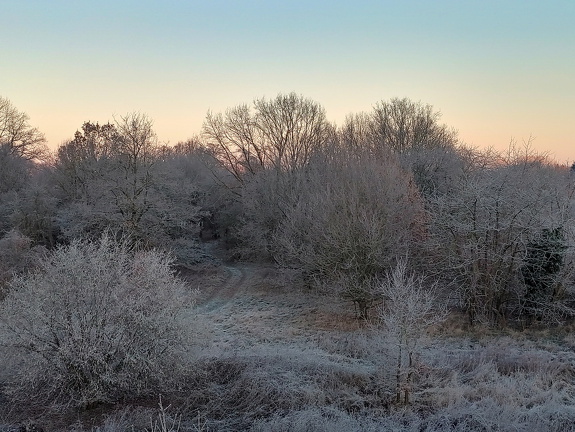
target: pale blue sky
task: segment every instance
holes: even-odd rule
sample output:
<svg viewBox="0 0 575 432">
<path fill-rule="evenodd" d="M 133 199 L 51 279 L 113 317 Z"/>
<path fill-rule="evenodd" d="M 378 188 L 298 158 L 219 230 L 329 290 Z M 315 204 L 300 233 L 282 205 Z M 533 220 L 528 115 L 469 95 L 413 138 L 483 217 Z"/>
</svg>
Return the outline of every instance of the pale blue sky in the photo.
<svg viewBox="0 0 575 432">
<path fill-rule="evenodd" d="M 324 1 L 160 0 L 119 1 L 0 0 L 0 94 L 31 116 L 31 122 L 46 134 L 52 149 L 69 137 L 87 120 L 103 122 L 132 111 L 140 111 L 152 117 L 160 140 L 174 144 L 199 132 L 208 109 L 218 112 L 256 98 L 294 91 L 322 103 L 330 119 L 340 124 L 347 113 L 371 110 L 376 102 L 394 97 L 405 97 L 431 104 L 443 113 L 443 121 L 459 130 L 461 138 L 474 146 L 504 148 L 513 136 L 518 142 L 533 136 L 536 149 L 550 152 L 561 162 L 575 160 L 575 1 L 485 0 Z"/>
</svg>

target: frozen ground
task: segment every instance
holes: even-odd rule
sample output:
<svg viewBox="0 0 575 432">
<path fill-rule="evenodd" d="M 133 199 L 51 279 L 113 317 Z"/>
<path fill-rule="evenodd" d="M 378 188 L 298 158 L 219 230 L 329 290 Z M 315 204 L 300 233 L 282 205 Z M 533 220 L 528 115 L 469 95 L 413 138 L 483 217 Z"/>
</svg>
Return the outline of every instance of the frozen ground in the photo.
<svg viewBox="0 0 575 432">
<path fill-rule="evenodd" d="M 456 314 L 427 337 L 416 360 L 410 406 L 399 406 L 394 403 L 394 353 L 383 330 L 356 318 L 352 305 L 337 297 L 300 288 L 272 266 L 248 263 L 228 264 L 229 262 L 180 271 L 191 289 L 200 289 L 197 306 L 184 315 L 185 323 L 195 329 L 189 357 L 190 373 L 182 386 L 164 399 L 163 411 L 148 400 L 137 406 L 119 406 L 80 414 L 74 419 L 55 421 L 46 414 L 36 413 L 33 421 L 51 425 L 50 430 L 98 431 L 105 432 L 144 430 L 157 431 L 379 431 L 575 431 L 575 338 L 568 328 L 524 332 L 500 331 L 484 328 L 465 329 L 464 320 Z M 165 424 L 156 423 L 163 417 Z"/>
<path fill-rule="evenodd" d="M 465 329 L 465 320 L 455 314 L 426 338 L 418 358 L 411 406 L 393 405 L 393 355 L 383 330 L 357 319 L 351 305 L 340 299 L 294 287 L 272 266 L 240 264 L 223 266 L 208 278 L 195 313 L 201 341 L 197 355 L 199 364 L 217 366 L 223 376 L 230 367 L 234 372 L 218 389 L 224 393 L 212 393 L 201 410 L 212 430 L 275 430 L 279 431 L 346 430 L 522 430 L 526 431 L 555 430 L 575 430 L 574 338 L 568 328 L 527 332 L 499 331 L 485 328 Z"/>
</svg>

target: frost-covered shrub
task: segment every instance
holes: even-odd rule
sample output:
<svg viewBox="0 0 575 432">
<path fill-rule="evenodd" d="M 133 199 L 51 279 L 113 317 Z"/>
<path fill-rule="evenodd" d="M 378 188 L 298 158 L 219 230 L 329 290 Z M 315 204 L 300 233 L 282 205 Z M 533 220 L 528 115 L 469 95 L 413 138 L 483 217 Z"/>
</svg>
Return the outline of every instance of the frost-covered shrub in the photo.
<svg viewBox="0 0 575 432">
<path fill-rule="evenodd" d="M 406 259 L 401 259 L 395 268 L 381 285 L 381 290 L 385 300 L 380 309 L 380 318 L 385 328 L 389 340 L 390 356 L 395 364 L 395 382 L 396 402 L 408 404 L 413 385 L 414 376 L 417 370 L 415 360 L 420 350 L 419 344 L 425 333 L 431 326 L 444 320 L 446 315 L 445 308 L 437 303 L 436 294 L 436 285 L 426 286 L 424 279 L 409 273 Z"/>
<path fill-rule="evenodd" d="M 356 154 L 343 151 L 332 156 L 319 157 L 300 175 L 299 194 L 286 201 L 282 210 L 285 216 L 275 229 L 272 246 L 275 261 L 284 267 L 299 269 L 312 281 L 327 282 L 333 289 L 358 306 L 360 317 L 367 318 L 376 298 L 373 291 L 374 280 L 381 277 L 394 266 L 398 256 L 405 256 L 415 245 L 421 234 L 424 216 L 422 202 L 412 183 L 410 175 L 404 172 L 396 158 L 391 153 L 385 162 L 371 159 L 368 154 Z"/>
<path fill-rule="evenodd" d="M 99 402 L 108 402 L 145 395 L 171 383 L 185 333 L 178 320 L 181 312 L 192 303 L 192 295 L 186 295 L 186 285 L 173 274 L 170 267 L 171 259 L 160 252 L 139 250 L 131 247 L 124 241 L 115 242 L 110 236 L 105 235 L 96 241 L 74 241 L 70 245 L 61 247 L 42 260 L 37 271 L 17 277 L 11 282 L 8 295 L 0 307 L 0 343 L 7 345 L 18 359 L 18 367 L 8 385 L 8 394 L 14 400 L 24 400 L 42 404 L 68 404 L 85 407 Z"/>
<path fill-rule="evenodd" d="M 0 238 L 0 300 L 8 283 L 15 274 L 20 274 L 36 265 L 45 248 L 39 247 L 32 247 L 32 243 L 31 239 L 23 235 L 19 232 L 15 230 L 11 230 Z"/>
</svg>

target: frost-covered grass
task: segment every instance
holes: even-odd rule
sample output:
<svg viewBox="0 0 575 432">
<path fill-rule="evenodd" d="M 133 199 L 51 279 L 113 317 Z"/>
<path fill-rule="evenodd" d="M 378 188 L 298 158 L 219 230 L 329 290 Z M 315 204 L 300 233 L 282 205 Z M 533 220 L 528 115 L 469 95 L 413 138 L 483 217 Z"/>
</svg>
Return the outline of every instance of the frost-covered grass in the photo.
<svg viewBox="0 0 575 432">
<path fill-rule="evenodd" d="M 49 430 L 63 430 L 113 432 L 138 430 L 221 431 L 294 431 L 566 431 L 575 430 L 575 338 L 565 329 L 520 332 L 479 329 L 466 330 L 455 314 L 447 325 L 437 327 L 423 342 L 414 363 L 410 405 L 395 404 L 394 353 L 385 332 L 373 325 L 356 320 L 348 305 L 335 298 L 287 286 L 273 269 L 245 265 L 240 268 L 241 276 L 209 273 L 202 288 L 199 274 L 194 280 L 204 291 L 200 298 L 211 298 L 207 294 L 230 276 L 240 284 L 229 299 L 212 296 L 212 304 L 201 303 L 189 320 L 197 335 L 185 378 L 162 396 L 162 408 L 158 406 L 159 397 L 127 401 L 121 404 L 103 407 L 93 413 L 67 413 L 68 423 L 62 421 L 62 413 L 29 413 L 38 424 L 56 425 Z M 14 418 L 7 404 L 0 421 L 16 425 L 27 418 Z"/>
</svg>

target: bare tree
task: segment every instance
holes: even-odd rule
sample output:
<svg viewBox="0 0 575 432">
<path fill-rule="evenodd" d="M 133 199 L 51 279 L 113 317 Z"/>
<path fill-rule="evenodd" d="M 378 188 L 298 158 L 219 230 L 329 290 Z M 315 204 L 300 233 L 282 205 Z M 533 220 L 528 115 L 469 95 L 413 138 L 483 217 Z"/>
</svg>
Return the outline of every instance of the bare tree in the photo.
<svg viewBox="0 0 575 432">
<path fill-rule="evenodd" d="M 381 102 L 376 105 L 371 116 L 371 131 L 375 145 L 387 147 L 398 153 L 405 153 L 413 150 L 452 147 L 457 143 L 456 132 L 443 125 L 439 124 L 440 113 L 434 111 L 432 106 L 414 102 L 406 98 L 402 99 L 393 98 L 388 102 Z"/>
<path fill-rule="evenodd" d="M 268 144 L 266 151 L 269 162 L 276 168 L 292 170 L 306 165 L 315 149 L 321 148 L 332 136 L 332 127 L 326 120 L 325 111 L 319 104 L 292 93 L 285 95 L 278 95 L 275 100 L 268 101 L 264 98 L 254 101 L 256 124 L 262 136 Z"/>
<path fill-rule="evenodd" d="M 286 95 L 279 94 L 274 100 L 256 99 L 253 104 L 253 112 L 248 105 L 241 105 L 226 111 L 225 115 L 208 113 L 203 129 L 208 144 L 225 167 L 241 182 L 245 175 L 252 175 L 266 168 L 274 168 L 280 170 L 289 170 L 304 166 L 309 159 L 314 149 L 322 146 L 332 136 L 333 128 L 326 120 L 324 109 L 318 104 L 293 93 Z"/>
<path fill-rule="evenodd" d="M 41 160 L 48 155 L 45 137 L 37 128 L 30 126 L 29 121 L 29 116 L 25 113 L 17 110 L 7 98 L 0 97 L 0 146 L 6 146 L 11 153 L 27 160 Z"/>
<path fill-rule="evenodd" d="M 152 204 L 149 198 L 149 194 L 152 184 L 153 173 L 152 168 L 156 160 L 158 147 L 157 138 L 153 129 L 153 122 L 146 115 L 139 113 L 131 113 L 116 120 L 116 128 L 118 132 L 118 138 L 115 149 L 116 165 L 120 173 L 114 178 L 115 186 L 112 190 L 116 205 L 120 212 L 126 229 L 133 234 L 138 234 L 140 222 L 147 211 L 151 208 Z"/>
<path fill-rule="evenodd" d="M 357 154 L 342 153 L 337 155 L 329 154 L 324 158 L 316 158 L 302 173 L 292 198 L 285 200 L 282 210 L 285 215 L 272 237 L 272 251 L 276 260 L 284 266 L 300 269 L 309 279 L 323 281 L 339 287 L 343 295 L 358 305 L 361 317 L 367 318 L 368 311 L 376 298 L 371 290 L 374 278 L 380 277 L 393 266 L 397 257 L 405 254 L 424 232 L 424 215 L 422 201 L 412 183 L 410 175 L 402 170 L 395 156 L 390 154 L 385 164 Z"/>
<path fill-rule="evenodd" d="M 111 124 L 100 125 L 97 123 L 85 122 L 82 126 L 82 131 L 76 131 L 74 139 L 64 144 L 58 148 L 55 166 L 55 171 L 58 187 L 64 195 L 64 199 L 80 200 L 90 205 L 96 203 L 106 189 L 100 185 L 112 171 L 112 162 L 119 138 L 117 128 Z"/>
<path fill-rule="evenodd" d="M 121 218 L 116 215 L 120 211 L 115 204 L 116 200 L 112 193 L 116 185 L 115 181 L 121 174 L 118 168 L 118 148 L 120 144 L 120 138 L 116 125 L 108 123 L 104 124 L 85 122 L 80 130 L 75 133 L 73 139 L 65 143 L 58 148 L 51 179 L 56 189 L 55 193 L 60 201 L 58 213 L 58 220 L 63 237 L 69 239 L 81 237 L 98 238 L 106 228 L 118 222 Z"/>
<path fill-rule="evenodd" d="M 356 150 L 373 152 L 376 146 L 374 141 L 373 130 L 373 124 L 371 116 L 368 114 L 363 112 L 356 114 L 351 114 L 346 117 L 343 124 L 338 130 L 339 136 L 339 140 L 342 146 L 352 151 Z"/>
<path fill-rule="evenodd" d="M 81 130 L 76 132 L 74 139 L 59 147 L 51 181 L 56 184 L 56 195 L 60 201 L 57 218 L 62 237 L 68 240 L 76 238 L 97 238 L 108 228 L 125 232 L 151 245 L 173 248 L 171 242 L 181 237 L 193 239 L 197 236 L 199 220 L 207 213 L 201 209 L 207 191 L 214 183 L 208 164 L 215 165 L 214 159 L 206 153 L 204 148 L 197 142 L 183 143 L 175 148 L 158 145 L 152 126 L 152 121 L 143 114 L 134 113 L 118 118 L 115 124 L 84 123 Z M 189 244 L 193 250 L 194 242 L 190 239 Z M 195 251 L 186 250 L 185 256 Z"/>
<path fill-rule="evenodd" d="M 442 321 L 446 315 L 445 303 L 439 304 L 436 297 L 437 292 L 436 285 L 427 286 L 422 277 L 416 277 L 413 273 L 409 273 L 406 258 L 401 258 L 379 287 L 384 298 L 384 302 L 379 311 L 379 317 L 393 344 L 393 355 L 396 361 L 395 370 L 395 384 L 396 402 L 406 404 L 410 403 L 410 398 L 415 370 L 415 362 L 419 348 L 419 344 L 429 327 Z"/>
<path fill-rule="evenodd" d="M 458 143 L 457 132 L 440 123 L 441 114 L 431 106 L 409 100 L 396 98 L 377 103 L 372 112 L 349 115 L 339 130 L 339 138 L 342 145 L 351 150 L 367 151 L 376 159 L 386 158 L 389 150 L 396 154 L 405 170 L 410 170 L 419 189 L 425 196 L 445 192 L 469 166 L 469 152 Z"/>
<path fill-rule="evenodd" d="M 432 106 L 412 101 L 406 98 L 402 99 L 395 98 L 388 101 L 382 101 L 376 104 L 372 112 L 349 115 L 340 129 L 340 138 L 346 146 L 361 147 L 368 150 L 376 157 L 381 150 L 384 157 L 389 149 L 398 154 L 404 154 L 425 149 L 454 148 L 458 145 L 457 132 L 439 123 L 441 116 L 440 112 L 434 110 Z"/>
</svg>

